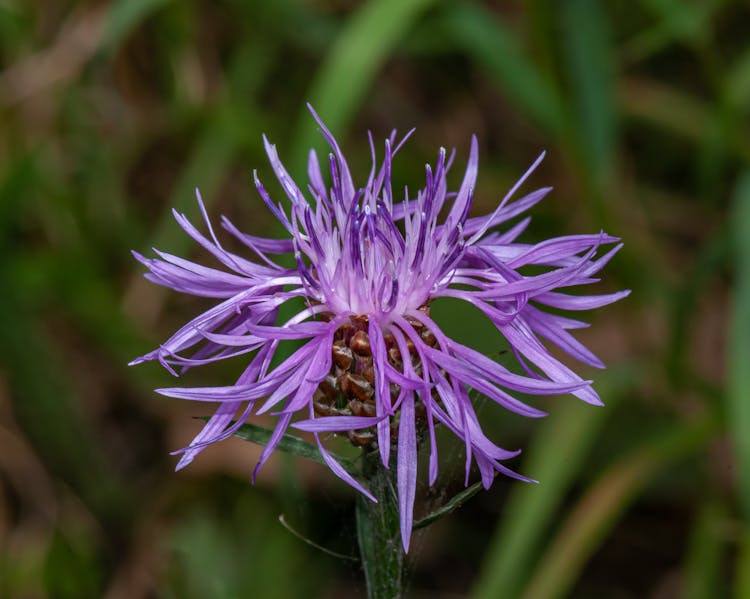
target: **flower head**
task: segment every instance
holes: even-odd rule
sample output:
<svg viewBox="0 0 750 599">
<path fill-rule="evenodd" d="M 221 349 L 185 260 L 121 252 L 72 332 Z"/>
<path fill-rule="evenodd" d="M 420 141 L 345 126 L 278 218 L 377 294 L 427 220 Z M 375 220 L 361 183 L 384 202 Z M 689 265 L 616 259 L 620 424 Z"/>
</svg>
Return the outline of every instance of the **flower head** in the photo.
<svg viewBox="0 0 750 599">
<path fill-rule="evenodd" d="M 391 163 L 407 137 L 398 142 L 394 131 L 385 142 L 383 162 L 379 167 L 371 138 L 373 164 L 364 186 L 356 184 L 336 140 L 310 107 L 331 150 L 327 161 L 328 185 L 315 152 L 310 151 L 305 192 L 290 177 L 272 145 L 264 138 L 266 153 L 290 204 L 274 202 L 256 175 L 255 184 L 263 201 L 289 234 L 285 239 L 270 239 L 241 233 L 227 218 L 221 218 L 224 229 L 248 248 L 247 258 L 225 250 L 218 239 L 197 196 L 210 236 L 204 236 L 179 212 L 174 215 L 181 227 L 227 269 L 218 271 L 156 250 L 158 259 L 134 255 L 149 269 L 146 278 L 179 291 L 222 301 L 180 329 L 158 349 L 134 361 L 157 360 L 172 372 L 246 353 L 253 357 L 235 384 L 222 387 L 161 389 L 163 395 L 216 404 L 217 410 L 188 447 L 184 448 L 177 469 L 187 466 L 204 447 L 233 435 L 252 414 L 274 413 L 278 423 L 255 468 L 253 478 L 290 426 L 313 434 L 322 455 L 334 473 L 369 498 L 371 493 L 333 458 L 319 439 L 325 433 L 346 434 L 355 443 L 377 449 L 386 468 L 395 461 L 403 543 L 408 549 L 416 485 L 418 440 L 424 437 L 429 443 L 428 484 L 433 485 L 439 472 L 435 428 L 440 424 L 460 438 L 466 446 L 466 480 L 473 460 L 487 488 L 497 472 L 528 481 L 501 463 L 519 453 L 499 447 L 484 434 L 468 394 L 472 388 L 508 410 L 534 418 L 545 414 L 515 397 L 514 392 L 535 395 L 570 393 L 591 404 L 602 404 L 592 386 L 553 356 L 540 339 L 548 341 L 583 363 L 602 368 L 603 363 L 568 332 L 587 324 L 546 311 L 547 307 L 575 311 L 600 307 L 626 296 L 627 291 L 603 295 L 568 295 L 557 290 L 596 282 L 594 277 L 621 247 L 618 243 L 602 254 L 599 249 L 618 240 L 603 233 L 561 237 L 530 245 L 515 241 L 530 222 L 528 217 L 502 232 L 495 228 L 527 211 L 551 190 L 545 187 L 515 200 L 511 198 L 541 160 L 541 155 L 489 215 L 469 218 L 478 166 L 477 140 L 472 137 L 468 163 L 459 190 L 450 193 L 445 180 L 454 158 L 441 148 L 434 167 L 427 165 L 425 187 L 397 202 L 392 186 Z M 463 300 L 480 309 L 506 340 L 525 374 L 515 373 L 475 350 L 448 337 L 430 316 L 430 301 L 447 297 Z M 279 307 L 294 298 L 304 298 L 304 308 L 285 322 L 277 322 Z M 275 367 L 270 366 L 281 341 L 302 340 L 302 345 Z M 279 266 L 273 256 L 293 253 L 296 267 Z M 523 274 L 518 270 L 530 265 L 545 267 L 540 274 Z"/>
</svg>

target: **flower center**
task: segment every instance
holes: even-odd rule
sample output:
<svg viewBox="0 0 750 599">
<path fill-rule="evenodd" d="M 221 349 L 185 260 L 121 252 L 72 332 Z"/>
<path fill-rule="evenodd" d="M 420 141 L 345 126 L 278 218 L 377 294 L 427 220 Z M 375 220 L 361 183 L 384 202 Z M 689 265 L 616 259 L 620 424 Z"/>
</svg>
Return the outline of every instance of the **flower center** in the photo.
<svg viewBox="0 0 750 599">
<path fill-rule="evenodd" d="M 330 372 L 319 385 L 313 396 L 314 410 L 319 416 L 354 416 L 373 417 L 377 415 L 376 392 L 376 376 L 368 332 L 369 319 L 367 315 L 355 315 L 335 331 L 332 349 L 332 366 Z M 374 427 L 352 430 L 341 433 L 347 436 L 354 446 L 377 448 L 377 435 Z M 403 356 L 392 333 L 384 332 L 383 338 L 386 348 L 388 363 L 399 372 L 404 372 Z M 433 347 L 438 344 L 432 332 L 419 321 L 406 317 L 424 342 Z M 421 362 L 412 342 L 407 336 L 406 343 L 413 371 L 419 377 L 422 373 Z M 421 400 L 417 398 L 415 402 L 415 416 L 417 431 L 424 430 L 426 423 L 426 410 Z M 399 409 L 390 417 L 391 445 L 395 446 L 398 438 L 399 420 Z M 398 386 L 391 383 L 389 391 L 391 406 L 397 402 L 400 390 Z M 328 319 L 333 318 L 333 313 L 323 313 L 321 318 Z M 419 309 L 429 316 L 429 307 L 425 305 Z"/>
</svg>

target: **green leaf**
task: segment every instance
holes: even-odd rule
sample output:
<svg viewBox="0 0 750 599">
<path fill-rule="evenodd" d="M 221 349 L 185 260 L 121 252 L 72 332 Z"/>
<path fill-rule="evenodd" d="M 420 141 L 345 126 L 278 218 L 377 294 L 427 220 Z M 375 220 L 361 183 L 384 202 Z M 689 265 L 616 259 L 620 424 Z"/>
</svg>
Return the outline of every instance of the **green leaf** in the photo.
<svg viewBox="0 0 750 599">
<path fill-rule="evenodd" d="M 709 19 L 717 9 L 719 2 L 713 1 L 687 2 L 683 0 L 640 0 L 641 4 L 660 18 L 661 26 L 673 36 L 669 41 L 673 39 L 696 40 L 708 33 Z"/>
<path fill-rule="evenodd" d="M 748 47 L 728 71 L 726 79 L 727 92 L 730 102 L 744 113 L 747 113 L 750 108 L 750 49 Z"/>
<path fill-rule="evenodd" d="M 300 438 L 286 433 L 282 437 L 276 449 L 292 454 L 312 460 L 325 465 L 326 463 L 323 457 L 317 447 Z M 264 446 L 267 444 L 273 433 L 272 431 L 263 427 L 257 425 L 246 423 L 240 427 L 235 434 L 238 438 Z M 341 464 L 349 473 L 356 473 L 356 468 L 354 463 L 347 458 L 332 454 L 333 458 Z"/>
<path fill-rule="evenodd" d="M 681 595 L 686 599 L 711 599 L 717 596 L 725 596 L 728 586 L 725 578 L 722 573 L 724 560 L 725 538 L 724 530 L 728 517 L 725 507 L 715 500 L 707 500 L 698 511 L 690 540 L 686 562 L 683 574 L 684 583 Z"/>
<path fill-rule="evenodd" d="M 742 536 L 736 562 L 736 574 L 734 584 L 734 597 L 741 599 L 750 596 L 750 528 L 746 523 Z"/>
<path fill-rule="evenodd" d="M 722 1 L 713 1 L 687 2 L 683 0 L 640 0 L 641 4 L 659 20 L 649 27 L 641 28 L 637 34 L 622 46 L 621 53 L 627 62 L 635 62 L 645 60 L 676 42 L 682 42 L 696 46 L 700 44 L 710 43 L 712 21 Z"/>
<path fill-rule="evenodd" d="M 746 171 L 739 181 L 735 189 L 730 220 L 735 248 L 735 281 L 728 327 L 729 335 L 727 358 L 728 362 L 727 414 L 729 430 L 733 438 L 736 457 L 742 510 L 745 518 L 750 520 L 750 434 L 750 367 L 750 303 L 750 171 Z"/>
<path fill-rule="evenodd" d="M 439 508 L 428 515 L 415 522 L 413 525 L 414 530 L 428 526 L 437 520 L 455 511 L 480 491 L 483 487 L 482 482 L 479 481 L 454 496 Z"/>
<path fill-rule="evenodd" d="M 615 99 L 615 82 L 616 66 L 609 19 L 603 3 L 596 0 L 569 0 L 559 4 L 563 29 L 562 43 L 575 105 L 577 140 L 580 152 L 598 184 L 602 184 L 613 176 L 617 136 L 617 113 Z"/>
</svg>

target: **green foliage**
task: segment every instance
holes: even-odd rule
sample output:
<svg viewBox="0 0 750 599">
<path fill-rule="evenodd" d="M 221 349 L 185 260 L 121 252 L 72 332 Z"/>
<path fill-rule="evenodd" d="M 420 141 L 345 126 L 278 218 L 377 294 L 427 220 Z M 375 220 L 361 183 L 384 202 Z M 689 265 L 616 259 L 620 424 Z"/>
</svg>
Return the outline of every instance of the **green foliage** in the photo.
<svg viewBox="0 0 750 599">
<path fill-rule="evenodd" d="M 736 451 L 740 492 L 739 498 L 745 518 L 750 518 L 750 437 L 747 432 L 750 428 L 750 370 L 750 337 L 747 332 L 750 331 L 750 170 L 739 181 L 734 193 L 732 215 L 732 231 L 735 251 L 736 279 L 733 300 L 733 306 L 729 324 L 728 369 L 728 420 Z"/>
</svg>

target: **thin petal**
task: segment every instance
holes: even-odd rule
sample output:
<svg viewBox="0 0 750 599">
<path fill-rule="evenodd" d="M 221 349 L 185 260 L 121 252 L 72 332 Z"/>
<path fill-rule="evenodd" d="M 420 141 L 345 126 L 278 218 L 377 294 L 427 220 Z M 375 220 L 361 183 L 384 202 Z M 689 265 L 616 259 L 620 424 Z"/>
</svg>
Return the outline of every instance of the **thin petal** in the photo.
<svg viewBox="0 0 750 599">
<path fill-rule="evenodd" d="M 414 400 L 412 396 L 405 398 L 401 406 L 399 429 L 397 464 L 397 483 L 401 534 L 404 551 L 408 552 L 412 528 L 414 503 L 415 499 L 417 471 L 417 452 L 414 405 Z"/>
</svg>

